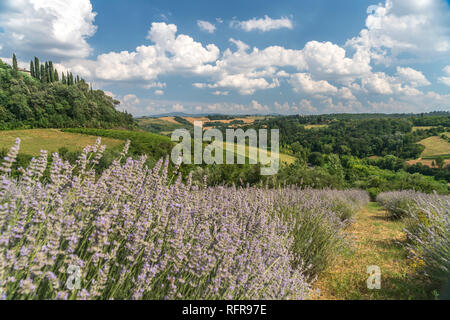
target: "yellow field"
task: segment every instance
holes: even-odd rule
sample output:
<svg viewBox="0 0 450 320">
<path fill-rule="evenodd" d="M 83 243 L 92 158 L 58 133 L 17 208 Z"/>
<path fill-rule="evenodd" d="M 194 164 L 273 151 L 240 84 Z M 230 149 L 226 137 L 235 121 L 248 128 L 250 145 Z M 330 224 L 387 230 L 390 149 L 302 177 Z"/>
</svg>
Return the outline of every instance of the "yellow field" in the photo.
<svg viewBox="0 0 450 320">
<path fill-rule="evenodd" d="M 59 148 L 65 147 L 70 151 L 82 150 L 87 145 L 94 144 L 97 138 L 98 137 L 81 134 L 62 132 L 57 129 L 31 129 L 27 130 L 16 130 L 0 131 L 0 149 L 9 149 L 14 143 L 16 138 L 19 137 L 21 141 L 20 153 L 36 156 L 40 155 L 40 150 L 46 150 L 50 153 L 53 152 L 57 152 Z M 102 138 L 102 144 L 105 144 L 109 148 L 125 143 L 121 140 L 103 137 Z"/>
<path fill-rule="evenodd" d="M 419 130 L 426 130 L 437 127 L 435 126 L 413 126 L 412 128 L 412 132 Z"/>
<path fill-rule="evenodd" d="M 418 143 L 424 146 L 425 146 L 425 150 L 422 152 L 421 157 L 428 156 L 433 156 L 437 155 L 450 154 L 450 143 L 449 143 L 443 139 L 437 136 L 433 136 L 428 138 L 424 139 L 419 142 Z"/>
<path fill-rule="evenodd" d="M 436 168 L 438 167 L 435 162 L 435 160 L 429 159 L 423 159 L 419 158 L 419 159 L 405 161 L 409 165 L 413 165 L 417 163 L 421 163 L 421 164 L 429 167 Z M 450 159 L 444 159 L 444 163 L 443 167 L 450 165 Z M 433 165 L 434 162 L 434 167 Z"/>
<path fill-rule="evenodd" d="M 313 129 L 326 127 L 329 125 L 325 124 L 316 124 L 312 125 L 305 125 L 304 128 L 307 129 Z"/>
<path fill-rule="evenodd" d="M 257 158 L 259 153 L 259 148 L 254 147 L 250 147 L 246 144 L 244 153 L 238 151 L 241 151 L 237 149 L 238 144 L 234 144 L 235 152 L 236 153 L 245 157 L 248 157 L 249 159 L 258 160 L 253 157 L 250 157 L 250 151 L 254 151 L 256 149 Z M 295 162 L 296 158 L 290 155 L 279 153 L 279 158 L 281 163 L 291 164 Z M 227 148 L 225 147 L 229 144 L 227 142 L 223 142 L 223 147 L 221 148 Z M 268 155 L 270 156 L 272 152 L 268 151 Z"/>
<path fill-rule="evenodd" d="M 244 122 L 246 124 L 251 124 L 256 120 L 260 119 L 264 119 L 264 117 L 262 116 L 250 116 L 248 117 L 236 117 L 231 119 L 215 120 L 210 120 L 209 118 L 205 117 L 182 117 L 186 120 L 192 123 L 193 125 L 194 121 L 202 121 L 203 123 L 214 122 L 218 122 L 226 124 L 236 120 L 240 120 Z"/>
</svg>

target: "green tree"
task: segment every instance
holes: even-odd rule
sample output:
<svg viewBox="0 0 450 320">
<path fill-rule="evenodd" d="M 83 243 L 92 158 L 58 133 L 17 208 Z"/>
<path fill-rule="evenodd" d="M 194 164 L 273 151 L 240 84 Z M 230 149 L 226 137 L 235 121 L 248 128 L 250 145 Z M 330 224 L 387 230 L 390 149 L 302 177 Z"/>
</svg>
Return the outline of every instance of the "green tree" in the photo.
<svg viewBox="0 0 450 320">
<path fill-rule="evenodd" d="M 440 170 L 441 168 L 442 170 L 445 160 L 444 162 L 444 157 L 440 156 L 436 158 L 436 164 Z"/>
<path fill-rule="evenodd" d="M 55 82 L 55 76 L 54 74 L 55 70 L 53 68 L 53 63 L 54 62 L 50 61 L 48 63 L 48 71 L 49 81 L 51 82 Z"/>
<path fill-rule="evenodd" d="M 17 59 L 15 53 L 13 53 L 12 61 L 13 65 L 13 70 L 16 75 L 18 72 L 18 66 Z"/>
<path fill-rule="evenodd" d="M 33 78 L 35 78 L 35 69 L 33 61 L 31 59 L 30 64 L 30 73 Z"/>
<path fill-rule="evenodd" d="M 55 69 L 54 72 L 54 80 L 55 82 L 59 82 L 59 75 L 57 69 Z"/>
<path fill-rule="evenodd" d="M 44 70 L 45 74 L 45 77 L 44 82 L 50 82 L 49 71 L 49 65 L 47 61 L 45 63 L 45 68 L 44 66 L 45 72 Z"/>
<path fill-rule="evenodd" d="M 41 78 L 40 75 L 40 69 L 41 71 L 39 60 L 36 56 L 34 59 L 35 59 L 35 64 L 34 62 L 35 70 L 35 77 L 36 79 L 40 79 Z"/>
<path fill-rule="evenodd" d="M 47 79 L 45 71 L 45 67 L 42 63 L 40 66 L 40 79 L 42 83 L 45 83 Z"/>
</svg>

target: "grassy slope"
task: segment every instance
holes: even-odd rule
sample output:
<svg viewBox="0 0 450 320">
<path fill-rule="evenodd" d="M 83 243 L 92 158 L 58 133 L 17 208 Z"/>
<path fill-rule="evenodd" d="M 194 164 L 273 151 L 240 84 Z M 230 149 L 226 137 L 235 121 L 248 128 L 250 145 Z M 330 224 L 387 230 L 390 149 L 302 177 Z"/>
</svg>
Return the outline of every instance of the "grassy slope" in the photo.
<svg viewBox="0 0 450 320">
<path fill-rule="evenodd" d="M 412 276 L 413 271 L 402 243 L 405 239 L 405 235 L 402 230 L 404 226 L 402 221 L 393 221 L 388 219 L 385 211 L 376 203 L 372 202 L 355 216 L 355 223 L 349 227 L 349 232 L 354 244 L 353 249 L 342 253 L 333 265 L 319 276 L 316 285 L 321 294 L 314 298 L 321 299 L 427 299 L 433 298 L 430 294 L 426 283 L 419 278 Z M 378 265 L 381 270 L 381 290 L 369 290 L 366 283 L 368 276 L 366 270 L 369 265 Z"/>
<path fill-rule="evenodd" d="M 285 154 L 280 153 L 279 155 L 280 161 L 281 163 L 285 163 L 290 164 L 294 162 L 295 162 L 296 158 L 292 156 Z M 255 148 L 257 152 L 257 156 L 259 154 L 258 150 L 260 149 L 252 147 L 251 149 L 248 145 L 246 146 L 245 147 L 245 154 L 241 153 L 238 154 L 251 158 L 249 154 L 250 150 L 252 150 L 252 152 Z M 236 153 L 238 152 L 237 145 L 236 143 L 235 147 L 235 151 Z M 228 142 L 224 142 L 224 146 L 226 146 Z M 269 150 L 268 153 L 269 157 L 271 154 L 271 153 Z"/>
<path fill-rule="evenodd" d="M 87 145 L 93 144 L 96 141 L 97 137 L 75 133 L 63 132 L 57 129 L 32 129 L 28 130 L 16 130 L 0 131 L 0 149 L 4 148 L 8 149 L 13 145 L 16 138 L 19 137 L 21 140 L 21 144 L 20 153 L 27 154 L 34 156 L 39 156 L 41 148 L 50 152 L 56 152 L 60 148 L 65 147 L 70 151 L 75 151 L 82 150 Z M 119 145 L 123 144 L 122 140 L 107 138 L 102 138 L 102 143 L 107 145 L 108 148 L 112 148 Z"/>
<path fill-rule="evenodd" d="M 425 149 L 421 155 L 421 157 L 430 156 L 449 154 L 450 154 L 450 143 L 449 143 L 443 139 L 437 136 L 433 136 L 422 140 L 417 143 L 424 145 Z"/>
</svg>

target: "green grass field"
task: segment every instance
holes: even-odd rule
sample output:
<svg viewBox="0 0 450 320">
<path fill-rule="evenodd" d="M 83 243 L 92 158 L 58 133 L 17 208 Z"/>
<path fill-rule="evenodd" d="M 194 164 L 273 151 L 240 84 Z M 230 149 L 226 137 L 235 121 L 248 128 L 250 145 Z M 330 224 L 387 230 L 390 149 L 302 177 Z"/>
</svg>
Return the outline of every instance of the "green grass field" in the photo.
<svg viewBox="0 0 450 320">
<path fill-rule="evenodd" d="M 422 152 L 421 157 L 427 157 L 441 155 L 445 155 L 450 154 L 450 143 L 449 143 L 443 139 L 437 136 L 433 136 L 422 140 L 418 143 L 424 146 L 425 146 L 425 150 Z"/>
<path fill-rule="evenodd" d="M 34 156 L 38 156 L 40 154 L 40 150 L 46 150 L 50 153 L 57 152 L 60 148 L 64 147 L 73 152 L 81 150 L 87 145 L 94 144 L 97 138 L 96 136 L 75 133 L 63 132 L 57 129 L 30 129 L 28 130 L 16 130 L 0 131 L 0 149 L 9 149 L 14 143 L 17 137 L 21 139 L 20 153 Z M 102 138 L 102 144 L 106 144 L 107 148 L 112 148 L 124 144 L 123 140 L 108 138 Z"/>
<path fill-rule="evenodd" d="M 254 157 L 250 157 L 250 151 L 255 151 L 255 148 L 257 153 L 257 158 L 259 153 L 259 148 L 251 147 L 247 145 L 245 147 L 245 151 L 244 153 L 240 152 L 237 147 L 239 145 L 235 144 L 234 149 L 237 154 L 241 155 L 250 159 L 258 160 L 259 159 L 254 159 Z M 296 158 L 290 155 L 289 155 L 281 153 L 279 154 L 280 162 L 282 163 L 291 164 L 295 162 Z M 223 148 L 226 148 L 227 144 L 227 142 L 223 142 Z M 270 156 L 272 152 L 268 151 L 268 155 Z"/>
<path fill-rule="evenodd" d="M 430 299 L 434 298 L 427 281 L 415 275 L 413 267 L 404 246 L 406 239 L 403 221 L 396 221 L 388 218 L 386 211 L 376 202 L 372 202 L 355 215 L 355 221 L 347 230 L 354 242 L 353 247 L 344 251 L 328 269 L 320 275 L 315 285 L 321 292 L 315 299 L 338 300 L 375 300 L 379 299 L 386 300 Z M 367 270 L 368 265 L 380 266 L 381 272 L 381 290 L 368 290 L 366 282 L 368 277 Z"/>
</svg>

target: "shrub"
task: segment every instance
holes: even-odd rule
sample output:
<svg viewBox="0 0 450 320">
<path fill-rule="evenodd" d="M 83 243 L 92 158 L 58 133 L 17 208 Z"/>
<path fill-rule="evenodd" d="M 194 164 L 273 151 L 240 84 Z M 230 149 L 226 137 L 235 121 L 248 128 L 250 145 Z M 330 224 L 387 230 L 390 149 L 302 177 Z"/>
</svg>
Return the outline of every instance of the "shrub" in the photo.
<svg viewBox="0 0 450 320">
<path fill-rule="evenodd" d="M 307 189 L 300 193 L 292 188 L 283 188 L 282 212 L 286 215 L 295 219 L 295 225 L 293 231 L 294 242 L 292 248 L 294 256 L 294 266 L 307 267 L 306 273 L 310 276 L 314 276 L 327 267 L 347 244 L 345 237 L 344 229 L 349 221 L 349 218 L 362 206 L 368 202 L 368 196 L 364 191 L 354 190 L 341 191 L 335 190 L 319 190 Z"/>
<path fill-rule="evenodd" d="M 416 205 L 415 210 L 409 213 L 411 221 L 406 228 L 406 231 L 409 241 L 407 245 L 416 265 L 420 271 L 432 281 L 438 288 L 443 289 L 450 281 L 450 225 L 449 221 L 450 207 L 450 197 L 446 196 L 432 195 L 419 195 L 416 199 Z"/>
<path fill-rule="evenodd" d="M 419 193 L 414 191 L 408 190 L 410 191 L 401 191 L 385 192 L 378 195 L 376 199 L 378 203 L 379 203 L 385 208 L 392 219 L 399 219 L 404 218 L 409 216 L 409 213 L 415 210 L 415 199 Z"/>
<path fill-rule="evenodd" d="M 403 191 L 401 192 L 394 192 L 382 193 L 376 199 L 391 212 L 396 217 L 402 217 L 405 222 L 405 230 L 407 238 L 406 247 L 409 251 L 412 262 L 411 264 L 414 269 L 428 278 L 437 288 L 442 289 L 450 282 L 450 225 L 449 221 L 450 205 L 450 195 L 425 194 L 411 191 Z"/>
</svg>

